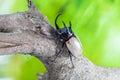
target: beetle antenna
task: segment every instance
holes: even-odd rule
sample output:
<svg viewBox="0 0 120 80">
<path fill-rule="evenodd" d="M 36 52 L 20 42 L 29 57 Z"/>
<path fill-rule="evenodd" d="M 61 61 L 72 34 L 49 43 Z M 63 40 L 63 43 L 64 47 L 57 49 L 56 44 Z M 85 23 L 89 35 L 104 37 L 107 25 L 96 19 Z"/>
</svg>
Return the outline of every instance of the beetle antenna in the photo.
<svg viewBox="0 0 120 80">
<path fill-rule="evenodd" d="M 66 26 L 64 22 L 63 20 L 62 22 L 64 26 L 65 28 Z"/>
<path fill-rule="evenodd" d="M 57 21 L 58 17 L 62 14 L 58 14 L 55 19 L 55 25 L 56 29 L 59 29 L 59 27 L 57 23 Z"/>
</svg>

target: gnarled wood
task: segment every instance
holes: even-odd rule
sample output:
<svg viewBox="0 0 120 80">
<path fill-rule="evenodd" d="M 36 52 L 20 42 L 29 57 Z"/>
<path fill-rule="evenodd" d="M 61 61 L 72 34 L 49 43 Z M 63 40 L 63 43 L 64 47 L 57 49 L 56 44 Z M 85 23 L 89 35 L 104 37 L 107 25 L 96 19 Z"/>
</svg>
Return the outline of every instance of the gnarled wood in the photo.
<svg viewBox="0 0 120 80">
<path fill-rule="evenodd" d="M 47 20 L 47 18 L 40 13 L 33 7 L 35 6 L 30 6 L 30 10 L 28 12 L 11 14 L 12 15 L 4 15 L 0 16 L 0 55 L 2 55 L 15 54 L 19 52 L 22 53 L 29 53 L 34 52 L 34 54 L 42 60 L 46 66 L 48 71 L 48 76 L 45 77 L 47 78 L 42 80 L 114 80 L 119 80 L 120 78 L 120 69 L 116 69 L 106 68 L 96 66 L 88 60 L 82 56 L 81 55 L 79 60 L 74 58 L 73 57 L 73 61 L 75 68 L 73 69 L 70 68 L 71 64 L 71 63 L 68 56 L 64 55 L 65 54 L 67 54 L 67 52 L 63 52 L 63 55 L 65 56 L 61 56 L 57 58 L 56 63 L 55 62 L 51 62 L 49 57 L 52 57 L 56 52 L 56 45 L 54 40 L 49 38 L 54 37 L 54 30 L 51 26 Z"/>
</svg>

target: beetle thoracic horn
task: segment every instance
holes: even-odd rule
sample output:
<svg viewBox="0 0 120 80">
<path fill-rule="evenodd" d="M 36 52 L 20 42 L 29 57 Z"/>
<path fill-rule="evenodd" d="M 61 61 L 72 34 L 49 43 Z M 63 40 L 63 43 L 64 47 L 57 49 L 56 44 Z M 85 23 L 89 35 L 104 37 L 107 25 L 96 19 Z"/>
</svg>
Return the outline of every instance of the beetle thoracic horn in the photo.
<svg viewBox="0 0 120 80">
<path fill-rule="evenodd" d="M 63 20 L 62 22 L 64 26 L 65 28 L 66 26 L 64 22 Z"/>
<path fill-rule="evenodd" d="M 70 29 L 72 25 L 71 22 L 72 21 L 69 21 L 69 25 Z"/>
<path fill-rule="evenodd" d="M 56 29 L 59 29 L 59 27 L 57 23 L 57 21 L 58 17 L 62 14 L 58 14 L 56 18 L 55 19 L 55 25 Z"/>
</svg>

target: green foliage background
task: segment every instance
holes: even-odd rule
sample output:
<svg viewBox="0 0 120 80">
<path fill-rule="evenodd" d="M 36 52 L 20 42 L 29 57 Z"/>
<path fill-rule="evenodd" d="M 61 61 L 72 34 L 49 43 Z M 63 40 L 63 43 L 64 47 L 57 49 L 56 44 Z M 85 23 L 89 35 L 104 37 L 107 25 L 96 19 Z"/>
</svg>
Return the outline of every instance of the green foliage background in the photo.
<svg viewBox="0 0 120 80">
<path fill-rule="evenodd" d="M 119 10 L 120 5 L 120 1 L 118 0 L 68 0 L 69 4 L 65 8 L 65 10 L 62 15 L 58 22 L 59 22 L 60 27 L 64 27 L 63 26 L 61 22 L 63 20 L 68 24 L 69 21 L 71 21 L 73 26 L 72 26 L 74 33 L 78 36 L 81 41 L 83 48 L 83 55 L 85 56 L 97 65 L 103 66 L 116 67 L 120 67 L 120 61 L 119 63 L 120 57 L 120 17 L 120 8 Z M 49 0 L 50 1 L 44 0 L 35 0 L 33 1 L 38 8 L 43 14 L 47 16 L 52 25 L 54 25 L 54 20 L 56 16 L 61 8 L 67 1 L 67 0 Z"/>
<path fill-rule="evenodd" d="M 28 9 L 27 0 L 0 0 L 0 13 L 1 15 L 14 13 L 19 12 L 27 11 Z"/>
<path fill-rule="evenodd" d="M 3 80 L 38 80 L 37 74 L 45 74 L 47 71 L 44 65 L 40 60 L 35 57 L 30 55 L 17 54 L 15 55 L 9 55 L 5 56 L 4 54 L 4 56 L 0 56 L 0 79 Z"/>
</svg>

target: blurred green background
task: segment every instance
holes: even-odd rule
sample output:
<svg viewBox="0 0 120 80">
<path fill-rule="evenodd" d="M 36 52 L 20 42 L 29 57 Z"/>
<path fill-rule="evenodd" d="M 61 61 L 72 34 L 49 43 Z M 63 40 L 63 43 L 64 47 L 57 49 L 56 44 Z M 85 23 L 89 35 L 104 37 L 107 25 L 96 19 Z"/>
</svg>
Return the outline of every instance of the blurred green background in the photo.
<svg viewBox="0 0 120 80">
<path fill-rule="evenodd" d="M 58 13 L 68 1 L 68 4 L 64 7 L 64 11 L 62 15 L 62 16 L 59 17 L 58 23 L 60 27 L 63 27 L 62 23 L 62 19 L 68 25 L 70 20 L 72 23 L 72 28 L 74 32 L 79 38 L 82 44 L 83 50 L 83 55 L 95 64 L 100 66 L 109 67 L 120 67 L 120 24 L 120 4 L 120 0 L 33 0 L 34 5 L 38 8 L 39 11 L 47 17 L 51 24 L 52 25 L 54 26 L 54 20 Z M 27 5 L 27 1 L 25 0 L 0 0 L 0 14 L 11 14 L 11 13 L 27 11 L 28 10 Z"/>
<path fill-rule="evenodd" d="M 83 55 L 85 56 L 97 65 L 103 66 L 116 67 L 120 67 L 120 61 L 119 63 L 120 57 L 120 18 L 119 20 L 120 14 L 120 8 L 119 10 L 120 5 L 120 1 L 118 0 L 69 0 L 69 3 L 66 8 L 58 22 L 61 23 L 58 25 L 63 26 L 61 22 L 63 20 L 68 24 L 69 21 L 71 21 L 73 26 L 72 27 L 74 32 L 79 38 L 82 44 L 83 48 Z M 44 0 L 37 1 L 39 0 L 34 0 L 35 5 L 36 5 L 43 14 L 47 16 L 52 25 L 54 26 L 54 20 L 56 16 L 60 10 L 59 9 L 68 1 L 66 0 L 61 0 L 63 1 L 58 0 L 54 1 L 55 0 L 50 0 L 46 2 L 46 0 L 42 1 Z"/>
<path fill-rule="evenodd" d="M 27 0 L 0 0 L 0 14 L 3 15 L 1 14 L 5 15 L 3 14 L 9 14 L 19 12 L 27 11 L 28 9 Z"/>
<path fill-rule="evenodd" d="M 19 54 L 14 55 L 0 56 L 0 80 L 38 80 L 37 74 L 42 75 L 46 73 L 47 71 L 44 65 L 40 60 L 33 56 L 29 55 L 24 55 L 19 53 Z"/>
<path fill-rule="evenodd" d="M 120 27 L 120 8 L 119 10 L 120 4 L 120 0 L 49 0 L 50 1 L 44 0 L 33 0 L 34 3 L 40 11 L 42 13 L 47 16 L 48 19 L 54 27 L 54 21 L 56 16 L 60 10 L 67 2 L 68 1 L 68 3 L 66 7 L 64 7 L 64 11 L 62 16 L 59 18 L 58 22 L 61 28 L 62 27 L 63 27 L 62 23 L 62 19 L 68 26 L 69 21 L 73 22 L 72 23 L 72 28 L 74 32 L 79 38 L 82 44 L 83 48 L 83 55 L 97 65 L 101 66 L 116 67 L 120 67 Z"/>
</svg>

